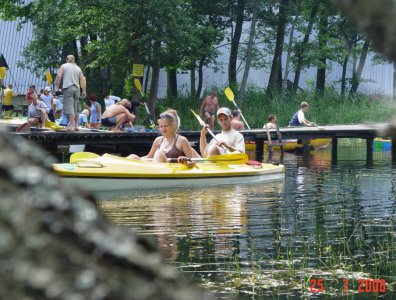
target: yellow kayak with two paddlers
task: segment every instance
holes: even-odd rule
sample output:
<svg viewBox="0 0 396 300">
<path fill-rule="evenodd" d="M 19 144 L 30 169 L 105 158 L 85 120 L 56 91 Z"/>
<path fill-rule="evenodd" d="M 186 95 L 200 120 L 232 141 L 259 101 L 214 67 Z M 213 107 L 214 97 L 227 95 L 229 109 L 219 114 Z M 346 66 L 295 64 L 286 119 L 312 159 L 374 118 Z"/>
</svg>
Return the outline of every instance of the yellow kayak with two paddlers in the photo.
<svg viewBox="0 0 396 300">
<path fill-rule="evenodd" d="M 285 169 L 283 165 L 264 164 L 257 162 L 248 162 L 247 155 L 239 153 L 235 155 L 231 154 L 203 159 L 196 159 L 196 166 L 192 168 L 180 163 L 164 163 L 141 160 L 128 159 L 107 154 L 100 156 L 94 154 L 83 155 L 82 159 L 71 159 L 70 163 L 53 164 L 53 168 L 55 172 L 69 182 L 80 186 L 88 191 L 110 191 L 140 189 L 206 186 L 276 181 L 284 179 L 284 173 Z"/>
</svg>

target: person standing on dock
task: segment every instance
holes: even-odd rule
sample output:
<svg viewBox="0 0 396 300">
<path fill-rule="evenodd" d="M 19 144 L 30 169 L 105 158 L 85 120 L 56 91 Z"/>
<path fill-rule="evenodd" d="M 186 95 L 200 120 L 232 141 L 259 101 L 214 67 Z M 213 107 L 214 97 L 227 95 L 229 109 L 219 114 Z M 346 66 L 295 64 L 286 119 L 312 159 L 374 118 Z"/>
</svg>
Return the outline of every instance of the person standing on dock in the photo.
<svg viewBox="0 0 396 300">
<path fill-rule="evenodd" d="M 219 108 L 218 100 L 216 91 L 211 91 L 209 95 L 204 99 L 199 110 L 199 114 L 204 117 L 205 123 L 209 124 L 209 128 L 212 130 L 214 129 L 214 125 L 215 117 L 216 112 Z"/>
<path fill-rule="evenodd" d="M 219 125 L 222 129 L 221 133 L 216 135 L 214 139 L 212 139 L 208 146 L 206 137 L 207 131 L 206 126 L 201 130 L 200 145 L 200 149 L 202 157 L 206 157 L 215 155 L 224 154 L 228 151 L 233 152 L 238 151 L 245 154 L 245 144 L 243 135 L 232 128 L 231 124 L 232 116 L 231 110 L 225 107 L 223 107 L 217 110 L 217 117 Z"/>
<path fill-rule="evenodd" d="M 289 127 L 293 127 L 302 126 L 304 125 L 309 127 L 318 126 L 313 122 L 308 121 L 305 117 L 305 113 L 308 111 L 309 105 L 307 102 L 301 102 L 300 109 L 299 111 L 298 111 L 294 114 L 289 122 Z"/>
<path fill-rule="evenodd" d="M 231 122 L 232 128 L 238 131 L 243 130 L 245 130 L 244 122 L 240 121 L 240 110 L 235 110 L 231 112 L 233 117 Z"/>
<path fill-rule="evenodd" d="M 13 89 L 12 90 L 13 86 L 10 83 L 6 89 L 4 89 L 4 96 L 3 101 L 2 110 L 4 117 L 6 117 L 11 118 L 14 112 L 14 108 L 12 98 L 19 95 L 20 94 L 14 94 Z"/>
<path fill-rule="evenodd" d="M 59 90 L 61 80 L 63 80 L 62 90 L 64 97 L 64 103 L 63 112 L 69 119 L 68 130 L 73 131 L 78 130 L 78 108 L 80 93 L 80 89 L 82 89 L 82 98 L 86 98 L 86 84 L 85 79 L 81 70 L 75 62 L 75 57 L 72 55 L 68 55 L 66 59 L 66 63 L 61 66 L 58 72 L 56 79 L 56 90 Z"/>
</svg>

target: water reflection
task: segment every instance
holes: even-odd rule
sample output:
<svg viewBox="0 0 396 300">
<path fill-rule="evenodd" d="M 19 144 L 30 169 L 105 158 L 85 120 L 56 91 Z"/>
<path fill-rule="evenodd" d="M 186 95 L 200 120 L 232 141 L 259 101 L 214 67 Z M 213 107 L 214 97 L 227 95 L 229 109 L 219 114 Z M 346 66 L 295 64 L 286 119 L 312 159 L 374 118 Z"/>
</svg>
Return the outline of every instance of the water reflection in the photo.
<svg viewBox="0 0 396 300">
<path fill-rule="evenodd" d="M 372 166 L 366 166 L 364 151 L 362 156 L 354 149 L 341 149 L 339 157 L 349 159 L 340 159 L 337 165 L 331 166 L 331 152 L 319 151 L 306 155 L 285 154 L 286 176 L 285 183 L 224 186 L 216 188 L 160 191 L 141 191 L 124 195 L 103 195 L 99 205 L 111 222 L 155 237 L 168 259 L 191 277 L 212 290 L 221 293 L 230 293 L 246 299 L 265 297 L 289 298 L 311 297 L 308 283 L 312 276 L 325 278 L 329 297 L 342 295 L 342 278 L 365 277 L 386 278 L 387 282 L 394 282 L 396 267 L 394 238 L 396 169 L 391 165 L 389 154 L 375 155 Z M 371 299 L 368 294 L 356 294 L 357 285 L 351 285 L 348 299 Z M 353 160 L 349 152 L 353 152 L 357 159 Z M 392 294 L 386 294 L 385 298 L 392 299 Z"/>
</svg>

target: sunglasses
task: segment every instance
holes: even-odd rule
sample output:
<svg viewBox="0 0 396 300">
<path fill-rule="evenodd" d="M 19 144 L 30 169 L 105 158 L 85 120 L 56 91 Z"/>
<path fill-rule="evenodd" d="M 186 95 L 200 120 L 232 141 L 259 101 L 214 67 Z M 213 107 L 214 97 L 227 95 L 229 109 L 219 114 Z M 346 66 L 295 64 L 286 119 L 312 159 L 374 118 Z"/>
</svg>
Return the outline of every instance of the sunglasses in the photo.
<svg viewBox="0 0 396 300">
<path fill-rule="evenodd" d="M 167 113 L 163 113 L 159 115 L 159 118 L 162 119 L 172 119 L 176 118 L 171 114 Z"/>
</svg>

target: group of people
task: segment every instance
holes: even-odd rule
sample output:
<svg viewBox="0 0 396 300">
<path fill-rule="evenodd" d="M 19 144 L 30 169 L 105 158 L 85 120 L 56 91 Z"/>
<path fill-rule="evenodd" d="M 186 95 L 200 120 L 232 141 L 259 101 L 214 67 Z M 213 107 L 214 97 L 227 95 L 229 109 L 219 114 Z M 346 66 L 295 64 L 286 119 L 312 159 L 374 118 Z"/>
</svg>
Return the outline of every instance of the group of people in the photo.
<svg viewBox="0 0 396 300">
<path fill-rule="evenodd" d="M 114 131 L 118 131 L 124 126 L 133 129 L 133 124 L 136 116 L 132 113 L 134 108 L 141 104 L 138 102 L 133 102 L 105 93 L 103 96 L 106 108 L 103 114 L 101 106 L 95 94 L 91 94 L 88 98 L 90 105 L 83 104 L 85 109 L 79 114 L 80 99 L 86 98 L 86 82 L 82 72 L 75 62 L 75 57 L 69 54 L 66 59 L 66 63 L 61 66 L 58 72 L 55 82 L 56 92 L 52 93 L 51 87 L 45 87 L 38 95 L 34 85 L 30 86 L 26 96 L 26 103 L 28 104 L 27 123 L 21 126 L 17 131 L 21 131 L 28 130 L 29 126 L 45 127 L 47 119 L 52 122 L 59 118 L 59 125 L 65 126 L 67 131 L 77 131 L 79 126 L 87 126 L 91 128 L 99 128 L 101 124 Z M 12 116 L 13 109 L 11 97 L 16 96 L 13 92 L 6 89 L 6 96 L 3 105 L 3 111 L 11 111 L 10 116 Z M 59 88 L 62 82 L 62 89 Z"/>
</svg>

